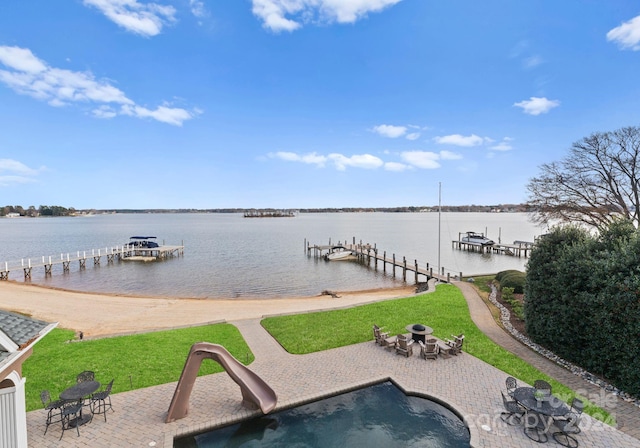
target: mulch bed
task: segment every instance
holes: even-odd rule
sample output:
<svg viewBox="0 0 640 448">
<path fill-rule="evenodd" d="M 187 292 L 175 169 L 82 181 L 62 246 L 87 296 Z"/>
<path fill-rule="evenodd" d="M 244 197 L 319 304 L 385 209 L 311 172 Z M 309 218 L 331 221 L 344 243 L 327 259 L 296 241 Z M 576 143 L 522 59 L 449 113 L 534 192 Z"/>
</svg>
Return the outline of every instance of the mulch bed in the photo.
<svg viewBox="0 0 640 448">
<path fill-rule="evenodd" d="M 496 298 L 498 302 L 510 311 L 510 322 L 514 329 L 515 329 L 523 335 L 528 337 L 527 333 L 526 333 L 524 320 L 517 317 L 515 313 L 514 313 L 510 304 L 502 299 L 502 295 L 500 291 L 497 291 L 497 295 Z M 515 299 L 522 303 L 523 301 L 523 294 L 514 294 Z"/>
</svg>

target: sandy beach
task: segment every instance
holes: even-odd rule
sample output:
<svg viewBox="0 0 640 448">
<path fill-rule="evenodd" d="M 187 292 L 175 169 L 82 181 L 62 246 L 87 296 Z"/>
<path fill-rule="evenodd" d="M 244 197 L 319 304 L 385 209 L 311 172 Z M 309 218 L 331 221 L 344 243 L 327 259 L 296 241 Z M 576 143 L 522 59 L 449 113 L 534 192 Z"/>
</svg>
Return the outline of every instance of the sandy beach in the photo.
<svg viewBox="0 0 640 448">
<path fill-rule="evenodd" d="M 338 297 L 327 295 L 307 297 L 272 299 L 204 299 L 137 297 L 89 293 L 59 290 L 3 280 L 0 284 L 0 309 L 26 314 L 33 318 L 49 322 L 58 322 L 58 327 L 84 332 L 84 338 L 157 330 L 217 322 L 256 318 L 268 315 L 292 313 L 343 307 L 382 300 L 409 296 L 415 294 L 415 286 L 396 288 L 346 292 L 333 291 Z"/>
</svg>

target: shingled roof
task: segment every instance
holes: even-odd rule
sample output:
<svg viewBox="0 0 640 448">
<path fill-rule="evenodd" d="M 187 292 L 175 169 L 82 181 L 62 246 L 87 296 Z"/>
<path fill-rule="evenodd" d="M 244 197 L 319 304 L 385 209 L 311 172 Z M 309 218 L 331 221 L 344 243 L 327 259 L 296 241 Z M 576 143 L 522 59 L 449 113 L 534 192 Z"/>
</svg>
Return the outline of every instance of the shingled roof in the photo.
<svg viewBox="0 0 640 448">
<path fill-rule="evenodd" d="M 2 364 L 11 353 L 24 347 L 31 341 L 39 336 L 44 329 L 51 325 L 49 323 L 31 318 L 11 312 L 0 310 L 0 364 Z"/>
</svg>

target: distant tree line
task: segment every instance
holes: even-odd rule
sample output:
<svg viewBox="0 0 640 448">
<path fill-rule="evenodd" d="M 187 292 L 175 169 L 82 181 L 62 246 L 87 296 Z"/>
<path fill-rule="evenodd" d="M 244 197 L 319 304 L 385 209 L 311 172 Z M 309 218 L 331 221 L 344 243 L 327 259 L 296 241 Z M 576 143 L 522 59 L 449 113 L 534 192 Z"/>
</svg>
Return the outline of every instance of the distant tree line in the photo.
<svg viewBox="0 0 640 448">
<path fill-rule="evenodd" d="M 283 209 L 267 208 L 237 208 L 203 209 L 189 208 L 167 209 L 83 209 L 67 208 L 60 206 L 48 206 L 42 205 L 37 208 L 31 206 L 25 209 L 21 206 L 14 206 L 8 205 L 0 208 L 0 216 L 5 216 L 14 213 L 24 217 L 51 216 L 71 216 L 81 214 L 104 214 L 118 213 L 127 214 L 150 213 L 227 213 L 268 212 L 283 211 Z M 409 206 L 387 207 L 353 207 L 331 208 L 311 208 L 289 209 L 285 210 L 294 210 L 300 213 L 349 213 L 372 212 L 400 213 L 436 212 L 440 210 L 444 212 L 533 212 L 532 208 L 526 204 L 497 204 L 495 205 L 467 205 L 453 206 L 449 205 L 437 206 Z"/>
<path fill-rule="evenodd" d="M 26 209 L 21 206 L 6 205 L 6 206 L 0 208 L 0 216 L 10 216 L 14 214 L 24 217 L 51 216 L 68 216 L 76 214 L 76 210 L 73 208 L 67 208 L 60 206 L 54 206 L 40 205 L 36 210 L 35 206 L 30 206 Z"/>
</svg>

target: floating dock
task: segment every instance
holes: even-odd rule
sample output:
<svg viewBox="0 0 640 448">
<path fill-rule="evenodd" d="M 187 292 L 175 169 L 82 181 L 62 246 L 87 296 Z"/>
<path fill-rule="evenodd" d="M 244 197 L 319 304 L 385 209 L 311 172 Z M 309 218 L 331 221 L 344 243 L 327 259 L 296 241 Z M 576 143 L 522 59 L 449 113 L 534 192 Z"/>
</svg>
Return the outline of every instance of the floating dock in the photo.
<svg viewBox="0 0 640 448">
<path fill-rule="evenodd" d="M 136 247 L 129 245 L 124 245 L 83 251 L 76 251 L 75 255 L 68 253 L 58 256 L 42 256 L 42 258 L 31 258 L 0 264 L 0 280 L 9 280 L 9 273 L 13 271 L 22 271 L 25 280 L 30 280 L 33 268 L 44 268 L 45 276 L 51 276 L 55 265 L 61 265 L 63 274 L 70 272 L 71 263 L 78 263 L 79 270 L 86 270 L 87 259 L 93 259 L 93 266 L 99 266 L 104 259 L 109 264 L 122 260 L 156 261 L 184 255 L 184 245 L 161 245 L 152 248 L 146 247 Z"/>
</svg>

